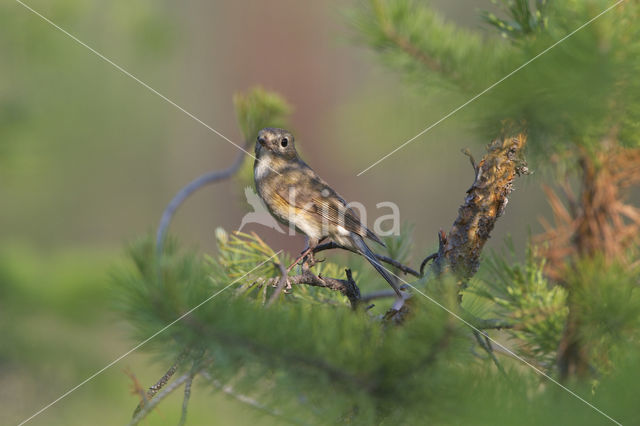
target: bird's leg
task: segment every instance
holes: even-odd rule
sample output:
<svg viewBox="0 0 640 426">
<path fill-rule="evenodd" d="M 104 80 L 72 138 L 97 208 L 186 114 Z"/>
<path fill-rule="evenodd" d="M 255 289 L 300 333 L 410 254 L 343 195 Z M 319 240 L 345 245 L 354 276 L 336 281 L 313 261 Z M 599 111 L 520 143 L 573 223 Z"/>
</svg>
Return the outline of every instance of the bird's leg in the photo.
<svg viewBox="0 0 640 426">
<path fill-rule="evenodd" d="M 313 240 L 308 237 L 307 238 L 308 254 L 308 258 L 306 262 L 310 268 L 311 267 L 315 265 L 315 264 L 319 262 L 322 262 L 326 259 L 317 260 L 316 261 L 314 252 L 316 248 L 322 241 L 326 239 L 326 237 L 323 237 L 318 240 Z"/>
<path fill-rule="evenodd" d="M 312 252 L 313 248 L 309 247 L 310 248 L 305 249 L 299 257 L 288 267 L 287 272 L 287 273 L 291 271 L 295 265 L 296 266 L 300 261 L 303 261 L 307 255 L 311 252 Z"/>
<path fill-rule="evenodd" d="M 307 247 L 295 261 L 291 264 L 287 270 L 289 273 L 293 267 L 302 261 L 304 263 L 308 263 L 309 266 L 313 266 L 316 262 L 314 258 L 313 251 L 317 246 L 321 240 L 313 239 L 307 236 Z"/>
</svg>

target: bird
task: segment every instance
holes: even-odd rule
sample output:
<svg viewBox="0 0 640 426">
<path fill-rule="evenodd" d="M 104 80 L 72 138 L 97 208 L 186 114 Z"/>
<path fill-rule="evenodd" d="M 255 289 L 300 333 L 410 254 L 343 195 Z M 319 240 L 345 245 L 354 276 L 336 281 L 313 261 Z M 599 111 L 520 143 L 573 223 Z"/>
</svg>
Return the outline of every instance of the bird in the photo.
<svg viewBox="0 0 640 426">
<path fill-rule="evenodd" d="M 403 295 L 389 272 L 381 264 L 374 253 L 365 242 L 365 238 L 385 246 L 378 236 L 366 227 L 342 197 L 309 166 L 301 159 L 296 150 L 294 135 L 285 129 L 267 127 L 259 131 L 255 146 L 254 181 L 257 193 L 264 202 L 269 212 L 280 222 L 305 235 L 308 241 L 308 245 L 299 258 L 289 267 L 288 271 L 308 255 L 312 257 L 314 248 L 322 241 L 328 238 L 340 245 L 351 249 L 364 256 L 393 289 L 400 300 Z"/>
</svg>

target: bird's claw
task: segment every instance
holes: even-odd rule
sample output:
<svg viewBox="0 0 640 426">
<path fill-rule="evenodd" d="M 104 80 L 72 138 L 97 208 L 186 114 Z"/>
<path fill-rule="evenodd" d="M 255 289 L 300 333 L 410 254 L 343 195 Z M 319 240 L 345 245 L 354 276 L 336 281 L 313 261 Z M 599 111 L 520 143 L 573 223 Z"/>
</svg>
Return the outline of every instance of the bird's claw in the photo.
<svg viewBox="0 0 640 426">
<path fill-rule="evenodd" d="M 292 293 L 292 286 L 289 277 L 286 277 L 285 282 L 285 284 L 283 288 L 283 293 L 288 294 Z M 277 288 L 282 280 L 282 275 L 279 280 L 272 282 L 272 287 Z"/>
</svg>

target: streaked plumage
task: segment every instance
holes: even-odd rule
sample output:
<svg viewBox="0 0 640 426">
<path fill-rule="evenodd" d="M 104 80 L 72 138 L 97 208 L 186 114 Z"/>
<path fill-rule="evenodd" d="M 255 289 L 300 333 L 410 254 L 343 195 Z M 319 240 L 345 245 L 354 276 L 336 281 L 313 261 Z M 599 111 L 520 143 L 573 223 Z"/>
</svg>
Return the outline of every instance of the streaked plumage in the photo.
<svg viewBox="0 0 640 426">
<path fill-rule="evenodd" d="M 346 207 L 346 202 L 297 155 L 293 135 L 284 129 L 265 128 L 259 132 L 255 150 L 256 158 L 254 165 L 254 180 L 258 194 L 262 199 L 273 216 L 285 225 L 293 225 L 297 231 L 306 235 L 309 240 L 309 247 L 313 248 L 322 240 L 327 237 L 344 246 L 349 247 L 361 253 L 366 258 L 394 289 L 399 296 L 401 295 L 391 275 L 379 262 L 366 244 L 363 238 L 368 238 L 382 245 L 382 241 L 362 223 L 354 211 Z"/>
</svg>

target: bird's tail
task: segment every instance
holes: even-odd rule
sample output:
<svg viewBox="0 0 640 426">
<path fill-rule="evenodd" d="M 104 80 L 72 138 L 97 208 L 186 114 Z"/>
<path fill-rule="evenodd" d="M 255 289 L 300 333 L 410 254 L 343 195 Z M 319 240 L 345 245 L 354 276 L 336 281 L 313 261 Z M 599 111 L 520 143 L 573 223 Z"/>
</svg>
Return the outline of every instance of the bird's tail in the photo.
<svg viewBox="0 0 640 426">
<path fill-rule="evenodd" d="M 402 294 L 400 290 L 396 284 L 394 279 L 391 275 L 381 264 L 378 260 L 375 255 L 366 244 L 361 236 L 352 232 L 352 240 L 357 249 L 363 255 L 391 286 L 398 296 L 398 297 L 402 298 Z"/>
</svg>

